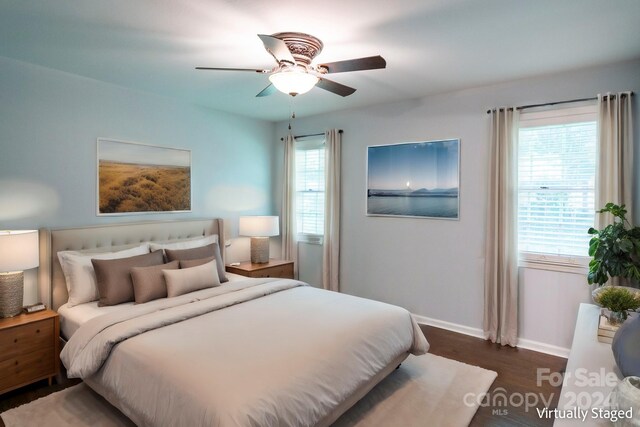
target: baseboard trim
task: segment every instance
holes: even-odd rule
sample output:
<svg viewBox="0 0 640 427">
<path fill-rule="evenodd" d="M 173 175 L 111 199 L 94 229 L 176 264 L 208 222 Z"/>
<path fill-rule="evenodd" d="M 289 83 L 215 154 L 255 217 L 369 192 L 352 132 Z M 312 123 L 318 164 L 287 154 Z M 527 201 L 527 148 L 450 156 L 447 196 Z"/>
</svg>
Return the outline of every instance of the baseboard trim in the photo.
<svg viewBox="0 0 640 427">
<path fill-rule="evenodd" d="M 454 323 L 431 318 L 411 313 L 418 324 L 422 324 L 448 330 L 454 332 L 483 339 L 486 338 L 482 330 L 480 329 Z M 569 349 L 532 340 L 519 338 L 517 347 L 542 353 L 548 354 L 559 357 L 568 358 L 569 353 Z"/>
<path fill-rule="evenodd" d="M 431 318 L 419 315 L 413 314 L 412 315 L 418 324 L 422 324 L 448 330 L 459 333 L 479 338 L 486 339 L 482 330 L 478 328 L 474 328 L 454 323 Z"/>
<path fill-rule="evenodd" d="M 518 347 L 551 355 L 564 358 L 568 358 L 570 351 L 570 349 L 557 346 L 536 341 L 532 340 L 519 338 L 518 341 Z"/>
</svg>

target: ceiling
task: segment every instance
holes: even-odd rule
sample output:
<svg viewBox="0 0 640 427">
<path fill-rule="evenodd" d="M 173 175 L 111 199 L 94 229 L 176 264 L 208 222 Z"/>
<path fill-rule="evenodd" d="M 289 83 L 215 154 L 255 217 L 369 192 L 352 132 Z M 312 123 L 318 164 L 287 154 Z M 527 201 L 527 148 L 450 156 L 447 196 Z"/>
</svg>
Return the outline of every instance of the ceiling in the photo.
<svg viewBox="0 0 640 427">
<path fill-rule="evenodd" d="M 325 112 L 386 102 L 591 66 L 640 58 L 640 0 L 391 0 L 324 0 L 320 1 L 292 0 L 90 0 L 21 0 L 1 2 L 0 10 L 0 55 L 135 89 L 180 99 L 187 102 L 266 120 L 285 120 L 292 108 L 299 117 Z M 381 54 L 387 61 L 387 69 L 331 75 L 335 81 L 357 88 L 357 93 L 343 98 L 317 88 L 294 99 L 282 93 L 263 98 L 254 98 L 268 83 L 267 77 L 256 73 L 196 71 L 195 66 L 271 68 L 275 63 L 255 34 L 270 34 L 283 31 L 301 31 L 318 36 L 325 46 L 317 61 L 326 62 Z"/>
</svg>

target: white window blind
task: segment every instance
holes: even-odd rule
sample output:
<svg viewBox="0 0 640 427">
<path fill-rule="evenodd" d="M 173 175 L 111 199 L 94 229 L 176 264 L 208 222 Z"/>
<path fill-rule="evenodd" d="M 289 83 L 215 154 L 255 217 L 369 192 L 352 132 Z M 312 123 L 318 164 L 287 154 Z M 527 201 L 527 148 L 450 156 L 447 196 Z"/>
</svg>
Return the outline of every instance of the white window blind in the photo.
<svg viewBox="0 0 640 427">
<path fill-rule="evenodd" d="M 586 231 L 594 225 L 595 209 L 595 184 L 597 127 L 595 106 L 521 114 L 518 147 L 518 243 L 522 258 L 526 261 L 550 263 L 584 265 L 587 261 L 589 236 Z"/>
<path fill-rule="evenodd" d="M 296 212 L 297 230 L 302 239 L 306 236 L 322 236 L 324 231 L 325 187 L 325 149 L 323 141 L 307 141 L 299 143 L 296 152 Z"/>
</svg>

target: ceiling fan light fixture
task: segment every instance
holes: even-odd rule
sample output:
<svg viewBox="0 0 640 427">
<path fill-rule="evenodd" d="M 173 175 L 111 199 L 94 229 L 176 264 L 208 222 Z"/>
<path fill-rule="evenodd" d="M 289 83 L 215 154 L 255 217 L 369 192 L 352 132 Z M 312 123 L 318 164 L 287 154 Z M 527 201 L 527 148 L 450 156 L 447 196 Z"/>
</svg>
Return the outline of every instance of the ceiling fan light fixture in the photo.
<svg viewBox="0 0 640 427">
<path fill-rule="evenodd" d="M 270 75 L 269 79 L 274 86 L 281 92 L 294 96 L 308 92 L 318 83 L 319 78 L 314 75 L 307 72 L 296 69 L 289 69 L 287 70 L 283 70 Z"/>
</svg>

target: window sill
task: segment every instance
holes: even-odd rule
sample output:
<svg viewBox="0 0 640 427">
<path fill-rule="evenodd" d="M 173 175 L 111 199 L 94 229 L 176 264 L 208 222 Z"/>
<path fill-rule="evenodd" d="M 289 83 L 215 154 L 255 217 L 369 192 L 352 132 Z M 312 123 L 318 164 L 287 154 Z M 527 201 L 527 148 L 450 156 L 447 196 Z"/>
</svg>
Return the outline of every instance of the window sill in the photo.
<svg viewBox="0 0 640 427">
<path fill-rule="evenodd" d="M 583 275 L 587 275 L 589 270 L 588 265 L 589 258 L 585 257 L 563 257 L 551 255 L 543 255 L 521 254 L 518 264 L 519 267 L 526 268 L 553 271 Z"/>
<path fill-rule="evenodd" d="M 527 261 L 519 261 L 519 267 L 524 268 L 536 269 L 541 270 L 554 271 L 573 274 L 577 274 L 586 276 L 588 273 L 588 267 L 583 266 L 571 265 L 566 265 L 546 263 L 535 262 Z"/>
<path fill-rule="evenodd" d="M 297 238 L 297 242 L 300 243 L 310 244 L 317 245 L 323 245 L 324 236 L 322 235 L 316 235 L 304 234 L 302 235 L 298 235 Z"/>
</svg>

